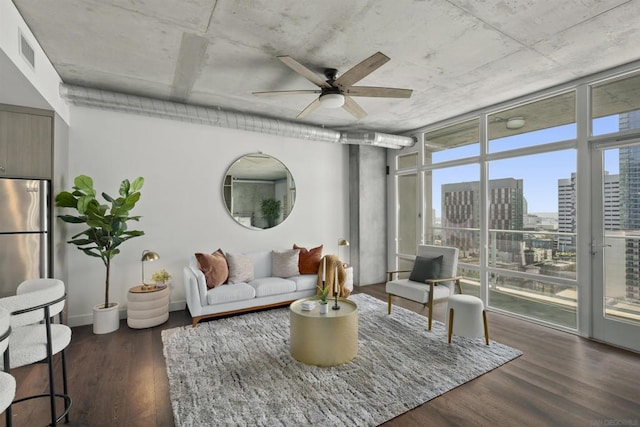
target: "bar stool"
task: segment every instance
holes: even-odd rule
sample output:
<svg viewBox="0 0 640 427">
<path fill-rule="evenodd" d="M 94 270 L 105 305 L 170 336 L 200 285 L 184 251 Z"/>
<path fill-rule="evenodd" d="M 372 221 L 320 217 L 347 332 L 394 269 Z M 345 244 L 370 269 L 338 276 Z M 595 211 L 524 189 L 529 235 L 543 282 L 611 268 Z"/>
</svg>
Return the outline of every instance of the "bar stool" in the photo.
<svg viewBox="0 0 640 427">
<path fill-rule="evenodd" d="M 49 378 L 49 392 L 21 398 L 13 401 L 12 405 L 29 400 L 42 397 L 50 399 L 51 425 L 54 426 L 64 418 L 69 423 L 69 412 L 72 402 L 68 392 L 66 366 L 64 350 L 69 344 L 71 339 L 71 329 L 62 323 L 62 312 L 66 298 L 64 282 L 56 279 L 33 279 L 21 283 L 18 287 L 15 296 L 0 298 L 0 306 L 10 311 L 11 333 L 9 340 L 9 354 L 3 365 L 6 369 L 19 367 L 41 362 L 47 363 Z M 61 363 L 63 382 L 63 393 L 57 393 L 54 382 L 53 355 L 61 353 Z M 62 398 L 64 402 L 64 410 L 61 415 L 56 414 L 56 398 Z M 11 406 L 6 410 L 6 425 L 11 427 Z M 59 315 L 60 323 L 52 323 L 52 317 Z"/>
<path fill-rule="evenodd" d="M 10 406 L 15 396 L 16 388 L 16 383 L 14 377 L 7 372 L 9 364 L 8 359 L 9 356 L 8 351 L 9 337 L 11 332 L 10 323 L 10 314 L 8 310 L 0 307 L 0 352 L 3 356 L 3 366 L 6 371 L 0 371 L 0 412 L 7 410 Z"/>
<path fill-rule="evenodd" d="M 448 343 L 451 343 L 452 334 L 464 337 L 475 337 L 484 335 L 486 344 L 489 345 L 489 337 L 486 313 L 481 299 L 470 295 L 457 294 L 449 296 L 448 301 L 447 314 Z"/>
</svg>

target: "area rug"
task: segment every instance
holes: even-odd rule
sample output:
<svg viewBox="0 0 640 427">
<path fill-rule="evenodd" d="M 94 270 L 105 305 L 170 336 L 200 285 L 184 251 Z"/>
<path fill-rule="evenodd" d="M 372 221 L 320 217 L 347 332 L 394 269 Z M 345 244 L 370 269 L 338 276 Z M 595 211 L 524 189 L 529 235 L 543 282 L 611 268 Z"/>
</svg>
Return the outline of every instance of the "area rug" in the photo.
<svg viewBox="0 0 640 427">
<path fill-rule="evenodd" d="M 386 303 L 364 294 L 356 294 L 349 298 L 359 306 L 359 339 L 358 354 L 352 362 L 335 367 L 324 368 L 305 365 L 292 358 L 289 352 L 289 308 L 282 308 L 246 314 L 202 323 L 196 328 L 188 326 L 161 331 L 176 427 L 222 425 L 245 426 L 376 426 L 483 374 L 521 355 L 520 351 L 493 341 L 487 347 L 482 339 L 454 337 L 452 345 L 447 344 L 445 325 L 435 321 L 431 331 L 426 330 L 427 318 L 394 305 L 391 317 L 387 315 Z"/>
</svg>

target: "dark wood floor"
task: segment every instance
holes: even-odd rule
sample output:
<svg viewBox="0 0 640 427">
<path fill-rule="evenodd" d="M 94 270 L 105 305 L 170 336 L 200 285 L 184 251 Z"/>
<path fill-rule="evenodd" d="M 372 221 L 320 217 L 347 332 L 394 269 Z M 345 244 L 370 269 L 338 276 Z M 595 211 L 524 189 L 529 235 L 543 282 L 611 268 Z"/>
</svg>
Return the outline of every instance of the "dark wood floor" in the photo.
<svg viewBox="0 0 640 427">
<path fill-rule="evenodd" d="M 498 426 L 640 426 L 640 355 L 594 342 L 569 334 L 493 313 L 488 315 L 491 339 L 521 349 L 523 356 L 388 422 L 387 426 L 460 426 L 475 425 Z M 143 330 L 129 330 L 124 320 L 116 334 L 93 335 L 90 326 L 74 328 L 72 342 L 67 351 L 70 386 L 73 402 L 70 426 L 174 426 L 160 333 L 164 329 L 190 324 L 187 312 L 172 312 L 168 322 L 161 326 Z M 45 365 L 14 369 L 18 385 L 18 396 L 44 392 L 47 386 Z M 14 426 L 41 426 L 47 424 L 48 409 L 43 399 L 14 405 Z M 384 285 L 360 287 L 360 291 L 385 300 Z M 425 315 L 423 306 L 406 301 L 397 301 L 404 307 Z M 434 311 L 436 319 L 443 320 L 444 308 L 442 304 Z M 4 425 L 4 415 L 0 425 Z"/>
</svg>

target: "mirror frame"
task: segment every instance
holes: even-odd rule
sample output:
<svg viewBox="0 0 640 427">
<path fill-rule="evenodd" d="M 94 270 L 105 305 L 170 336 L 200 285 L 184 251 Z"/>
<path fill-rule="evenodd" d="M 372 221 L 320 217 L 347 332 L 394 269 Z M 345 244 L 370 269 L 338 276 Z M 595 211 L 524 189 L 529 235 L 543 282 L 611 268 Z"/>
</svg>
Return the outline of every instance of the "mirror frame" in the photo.
<svg viewBox="0 0 640 427">
<path fill-rule="evenodd" d="M 290 171 L 284 163 L 273 156 L 259 152 L 244 155 L 238 158 L 227 168 L 222 183 L 222 197 L 225 208 L 234 221 L 247 229 L 258 230 L 264 230 L 276 227 L 285 221 L 291 213 L 295 204 L 296 194 L 296 188 L 295 181 Z M 274 211 L 274 217 L 265 217 L 263 209 L 270 210 Z M 280 207 L 277 217 L 275 217 L 278 203 Z M 267 192 L 269 197 L 260 198 Z M 263 206 L 266 200 L 272 201 Z"/>
</svg>

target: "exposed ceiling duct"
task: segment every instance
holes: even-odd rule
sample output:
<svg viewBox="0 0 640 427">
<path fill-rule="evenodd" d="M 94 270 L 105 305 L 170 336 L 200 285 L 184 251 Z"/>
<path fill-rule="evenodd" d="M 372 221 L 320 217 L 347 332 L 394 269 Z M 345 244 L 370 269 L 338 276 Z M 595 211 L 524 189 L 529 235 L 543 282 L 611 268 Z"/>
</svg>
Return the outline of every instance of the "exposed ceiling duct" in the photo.
<svg viewBox="0 0 640 427">
<path fill-rule="evenodd" d="M 410 137 L 367 131 L 360 132 L 356 131 L 343 132 L 322 127 L 313 126 L 276 119 L 218 109 L 202 107 L 150 98 L 79 86 L 61 84 L 60 89 L 60 95 L 67 101 L 76 105 L 94 107 L 202 124 L 295 138 L 309 140 L 347 144 L 359 144 L 398 149 L 407 146 L 411 146 L 416 142 Z"/>
<path fill-rule="evenodd" d="M 400 148 L 404 146 L 410 146 L 414 145 L 417 139 L 413 137 L 402 136 L 382 133 L 369 131 L 342 131 L 340 142 L 344 144 L 350 144 L 369 145 L 390 148 Z"/>
</svg>

